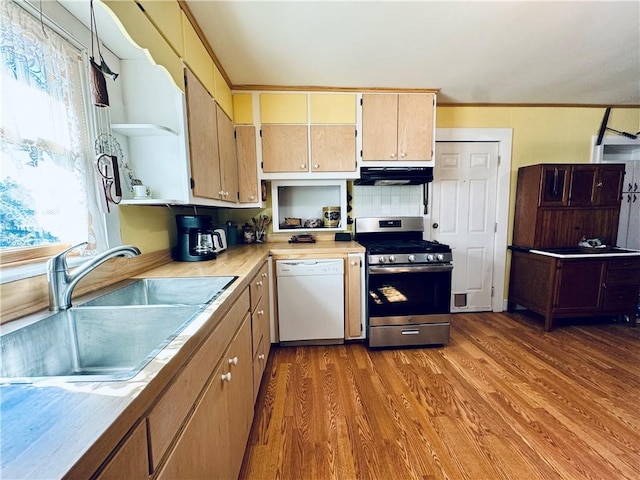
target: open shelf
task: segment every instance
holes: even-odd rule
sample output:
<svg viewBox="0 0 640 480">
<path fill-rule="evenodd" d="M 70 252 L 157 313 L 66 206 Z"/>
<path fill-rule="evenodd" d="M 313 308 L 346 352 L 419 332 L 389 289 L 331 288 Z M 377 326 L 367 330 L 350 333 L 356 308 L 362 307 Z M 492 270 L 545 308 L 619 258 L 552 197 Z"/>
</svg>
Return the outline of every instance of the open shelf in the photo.
<svg viewBox="0 0 640 480">
<path fill-rule="evenodd" d="M 178 135 L 178 133 L 165 126 L 153 124 L 112 124 L 111 127 L 114 132 L 119 133 L 125 136 L 173 136 Z"/>
</svg>

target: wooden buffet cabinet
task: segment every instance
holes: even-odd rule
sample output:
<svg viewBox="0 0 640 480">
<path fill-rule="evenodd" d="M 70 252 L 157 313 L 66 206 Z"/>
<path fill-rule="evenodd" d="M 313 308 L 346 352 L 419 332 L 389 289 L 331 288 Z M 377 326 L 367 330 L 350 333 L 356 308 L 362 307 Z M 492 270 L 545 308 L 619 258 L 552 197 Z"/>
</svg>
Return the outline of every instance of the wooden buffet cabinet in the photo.
<svg viewBox="0 0 640 480">
<path fill-rule="evenodd" d="M 519 168 L 518 175 L 508 305 L 511 312 L 519 305 L 544 316 L 544 328 L 548 331 L 552 330 L 555 318 L 584 317 L 607 315 L 629 315 L 631 325 L 635 325 L 635 314 L 640 286 L 640 253 L 597 250 L 590 252 L 580 251 L 578 244 L 582 238 L 601 238 L 605 245 L 613 245 L 616 240 L 624 169 L 624 164 L 541 164 Z"/>
</svg>

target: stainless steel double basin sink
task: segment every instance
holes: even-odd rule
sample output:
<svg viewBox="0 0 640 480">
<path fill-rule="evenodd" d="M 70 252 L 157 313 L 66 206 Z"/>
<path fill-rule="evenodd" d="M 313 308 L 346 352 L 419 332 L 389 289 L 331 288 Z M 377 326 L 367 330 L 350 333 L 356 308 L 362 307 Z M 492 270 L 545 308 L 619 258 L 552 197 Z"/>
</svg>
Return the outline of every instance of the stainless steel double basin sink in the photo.
<svg viewBox="0 0 640 480">
<path fill-rule="evenodd" d="M 0 337 L 0 383 L 32 383 L 47 380 L 58 380 L 75 382 L 90 381 L 118 381 L 132 378 L 232 283 L 237 277 L 147 278 L 124 282 L 121 286 L 82 304 L 51 315 Z"/>
</svg>

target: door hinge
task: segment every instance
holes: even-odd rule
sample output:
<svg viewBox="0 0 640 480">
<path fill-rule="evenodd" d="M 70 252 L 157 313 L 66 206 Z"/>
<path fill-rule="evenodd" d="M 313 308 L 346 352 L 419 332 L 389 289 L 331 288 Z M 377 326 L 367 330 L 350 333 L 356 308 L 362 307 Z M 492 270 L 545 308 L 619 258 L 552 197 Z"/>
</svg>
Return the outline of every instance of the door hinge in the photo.
<svg viewBox="0 0 640 480">
<path fill-rule="evenodd" d="M 360 150 L 360 155 L 361 159 L 363 155 L 363 151 L 361 150 Z"/>
<path fill-rule="evenodd" d="M 501 157 L 502 156 L 498 155 L 497 160 L 497 165 L 500 166 L 501 162 Z"/>
<path fill-rule="evenodd" d="M 262 129 L 260 129 L 259 132 L 260 137 L 262 138 Z"/>
<path fill-rule="evenodd" d="M 190 177 L 190 185 L 191 189 L 195 189 L 195 182 L 193 178 L 194 177 Z"/>
<path fill-rule="evenodd" d="M 498 222 L 494 223 L 494 233 L 497 233 L 497 229 L 498 225 L 497 223 Z"/>
<path fill-rule="evenodd" d="M 360 103 L 361 107 L 363 104 L 363 100 L 364 99 L 360 98 Z"/>
<path fill-rule="evenodd" d="M 234 131 L 234 139 L 237 139 L 237 134 L 235 128 Z"/>
<path fill-rule="evenodd" d="M 491 288 L 491 298 L 495 297 L 494 296 L 494 291 L 495 289 L 493 285 Z"/>
<path fill-rule="evenodd" d="M 262 161 L 261 164 L 261 169 L 264 169 L 264 165 Z"/>
<path fill-rule="evenodd" d="M 357 137 L 357 129 L 355 129 L 354 134 L 355 132 L 355 137 Z"/>
</svg>

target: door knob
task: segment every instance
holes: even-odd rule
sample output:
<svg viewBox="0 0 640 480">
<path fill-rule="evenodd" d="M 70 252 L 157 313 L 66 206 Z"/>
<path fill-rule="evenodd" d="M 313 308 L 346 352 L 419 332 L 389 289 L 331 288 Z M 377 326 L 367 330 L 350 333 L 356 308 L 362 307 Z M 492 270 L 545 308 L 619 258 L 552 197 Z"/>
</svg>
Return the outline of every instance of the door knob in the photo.
<svg viewBox="0 0 640 480">
<path fill-rule="evenodd" d="M 435 230 L 436 229 L 439 227 L 439 224 L 437 223 L 433 223 L 432 226 Z"/>
</svg>

